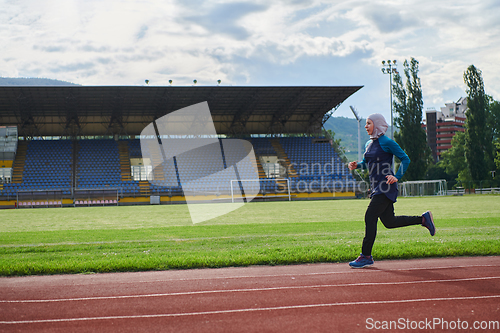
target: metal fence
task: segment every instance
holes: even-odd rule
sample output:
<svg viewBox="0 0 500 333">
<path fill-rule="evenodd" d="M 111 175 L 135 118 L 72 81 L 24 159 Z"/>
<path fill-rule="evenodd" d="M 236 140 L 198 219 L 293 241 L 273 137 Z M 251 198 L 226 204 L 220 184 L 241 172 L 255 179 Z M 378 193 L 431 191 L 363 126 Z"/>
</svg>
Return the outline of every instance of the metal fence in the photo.
<svg viewBox="0 0 500 333">
<path fill-rule="evenodd" d="M 92 206 L 99 205 L 103 206 L 110 205 L 118 205 L 119 197 L 119 189 L 115 188 L 111 189 L 74 189 L 74 206 Z"/>
<path fill-rule="evenodd" d="M 35 190 L 33 191 L 18 191 L 16 199 L 17 201 L 17 207 L 22 208 L 47 207 L 63 207 L 63 203 L 64 195 L 63 190 Z"/>
</svg>

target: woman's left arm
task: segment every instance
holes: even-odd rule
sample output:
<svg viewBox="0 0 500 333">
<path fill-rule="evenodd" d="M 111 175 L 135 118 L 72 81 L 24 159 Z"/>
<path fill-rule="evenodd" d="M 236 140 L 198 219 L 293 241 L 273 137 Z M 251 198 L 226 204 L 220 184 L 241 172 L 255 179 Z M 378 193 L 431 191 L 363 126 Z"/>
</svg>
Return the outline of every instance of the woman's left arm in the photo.
<svg viewBox="0 0 500 333">
<path fill-rule="evenodd" d="M 397 180 L 401 180 L 409 165 L 411 161 L 408 156 L 401 148 L 396 142 L 388 138 L 385 135 L 378 139 L 385 138 L 380 143 L 383 150 L 391 153 L 396 156 L 401 160 L 401 164 L 395 176 Z"/>
</svg>

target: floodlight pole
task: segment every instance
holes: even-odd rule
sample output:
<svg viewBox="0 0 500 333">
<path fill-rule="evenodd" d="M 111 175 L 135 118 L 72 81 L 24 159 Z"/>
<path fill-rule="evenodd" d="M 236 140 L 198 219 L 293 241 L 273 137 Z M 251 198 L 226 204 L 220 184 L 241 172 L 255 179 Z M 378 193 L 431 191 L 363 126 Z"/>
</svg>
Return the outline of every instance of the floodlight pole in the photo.
<svg viewBox="0 0 500 333">
<path fill-rule="evenodd" d="M 351 110 L 353 113 L 358 123 L 358 161 L 360 161 L 362 160 L 361 156 L 362 156 L 361 152 L 362 148 L 361 147 L 361 121 L 362 119 L 357 112 L 353 106 L 350 106 Z"/>
<path fill-rule="evenodd" d="M 381 69 L 383 74 L 389 74 L 390 78 L 390 96 L 391 116 L 391 139 L 394 140 L 393 129 L 394 125 L 393 116 L 393 102 L 392 98 L 393 94 L 392 75 L 394 73 L 398 73 L 397 71 L 396 64 L 396 60 L 391 61 L 391 60 L 386 61 L 382 61 L 382 64 L 383 68 Z"/>
<path fill-rule="evenodd" d="M 394 73 L 398 73 L 397 71 L 396 64 L 396 60 L 391 61 L 391 60 L 386 61 L 382 61 L 382 64 L 383 68 L 381 69 L 383 74 L 389 74 L 390 78 L 390 93 L 391 115 L 391 139 L 394 140 L 394 135 L 393 130 L 394 126 L 393 115 L 393 102 L 392 98 L 393 94 L 392 75 Z M 395 171 L 395 160 L 394 155 L 392 161 L 392 167 L 394 173 Z"/>
</svg>

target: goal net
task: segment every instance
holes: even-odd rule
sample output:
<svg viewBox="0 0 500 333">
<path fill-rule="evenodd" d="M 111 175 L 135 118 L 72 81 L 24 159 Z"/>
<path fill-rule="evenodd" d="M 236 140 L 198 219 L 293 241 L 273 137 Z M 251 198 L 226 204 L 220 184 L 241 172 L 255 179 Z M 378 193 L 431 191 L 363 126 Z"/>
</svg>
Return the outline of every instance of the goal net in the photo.
<svg viewBox="0 0 500 333">
<path fill-rule="evenodd" d="M 447 194 L 447 185 L 446 180 L 422 180 L 420 181 L 408 181 L 400 184 L 400 189 L 402 196 L 406 197 L 427 196 L 442 196 Z"/>
</svg>

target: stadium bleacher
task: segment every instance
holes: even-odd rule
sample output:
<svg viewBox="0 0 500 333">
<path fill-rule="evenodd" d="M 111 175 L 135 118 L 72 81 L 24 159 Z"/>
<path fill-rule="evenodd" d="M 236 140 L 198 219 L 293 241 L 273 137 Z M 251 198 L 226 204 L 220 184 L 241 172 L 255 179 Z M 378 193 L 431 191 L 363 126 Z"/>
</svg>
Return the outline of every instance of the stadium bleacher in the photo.
<svg viewBox="0 0 500 333">
<path fill-rule="evenodd" d="M 20 202 L 19 193 L 26 193 L 26 202 L 31 197 L 30 206 L 51 206 L 40 199 L 54 192 L 62 206 L 81 205 L 108 204 L 114 190 L 116 197 L 112 200 L 124 204 L 182 203 L 186 201 L 185 191 L 201 198 L 197 201 L 216 200 L 212 197 L 234 189 L 228 181 L 240 178 L 239 168 L 243 174 L 257 171 L 258 179 L 248 179 L 248 188 L 259 188 L 259 196 L 270 198 L 283 196 L 291 190 L 298 192 L 295 197 L 301 199 L 314 199 L 324 192 L 324 198 L 334 196 L 355 197 L 353 192 L 339 190 L 336 185 L 318 186 L 316 182 L 325 180 L 347 182 L 350 176 L 339 166 L 335 166 L 335 172 L 304 171 L 300 166 L 305 163 L 320 163 L 316 155 L 294 155 L 295 150 L 286 146 L 293 136 L 304 136 L 295 144 L 305 146 L 307 152 L 311 146 L 306 141 L 310 139 L 319 146 L 311 137 L 321 135 L 323 126 L 334 110 L 363 86 L 250 86 L 216 86 L 190 87 L 169 85 L 149 87 L 129 86 L 92 86 L 58 87 L 54 86 L 0 87 L 0 112 L 2 119 L 0 126 L 0 139 L 8 128 L 18 129 L 12 139 L 0 140 L 0 208 L 13 208 Z M 201 160 L 191 158 L 194 152 L 169 156 L 165 161 L 161 160 L 161 151 L 151 146 L 150 163 L 141 157 L 143 148 L 137 138 L 156 138 L 157 133 L 164 137 L 217 138 L 223 162 L 208 161 L 218 150 L 217 146 L 200 150 Z M 250 141 L 258 158 L 250 167 L 239 162 L 236 170 L 228 159 L 238 154 L 224 152 L 225 141 L 232 137 Z M 13 157 L 7 150 L 13 141 L 19 143 Z M 244 188 L 241 180 L 233 182 L 236 190 Z M 163 116 L 173 117 L 169 125 L 162 123 Z M 327 196 L 334 186 L 336 192 Z M 177 149 L 173 144 L 169 149 Z"/>
<path fill-rule="evenodd" d="M 62 140 L 33 140 L 28 142 L 22 182 L 5 184 L 0 193 L 11 197 L 22 191 L 60 190 L 67 197 L 75 193 L 74 203 L 78 205 L 107 204 L 116 204 L 120 198 L 141 196 L 144 186 L 149 186 L 148 195 L 166 195 L 179 194 L 200 195 L 227 194 L 231 192 L 231 179 L 246 179 L 245 175 L 255 175 L 258 167 L 248 162 L 240 163 L 250 151 L 237 144 L 238 140 L 228 139 L 217 139 L 213 144 L 179 154 L 189 139 L 172 139 L 168 141 L 168 154 L 175 157 L 163 162 L 159 167 L 160 172 L 153 172 L 148 183 L 140 185 L 138 180 L 122 180 L 120 172 L 119 142 L 112 139 L 102 139 L 96 140 L 87 139 L 78 141 Z M 257 157 L 277 155 L 279 150 L 285 154 L 290 165 L 283 165 L 288 172 L 279 176 L 290 181 L 290 190 L 297 193 L 339 190 L 338 185 L 355 180 L 327 140 L 319 140 L 307 137 L 282 137 L 278 139 L 264 138 L 248 138 Z M 258 183 L 246 184 L 247 189 L 260 190 L 260 195 L 278 194 L 288 190 L 275 179 L 262 178 Z M 140 139 L 125 140 L 130 158 L 142 158 Z M 78 190 L 87 195 L 95 190 L 98 199 L 76 198 Z M 110 191 L 104 196 L 105 190 L 116 190 L 115 199 Z M 231 167 L 237 165 L 238 176 Z M 235 190 L 237 185 L 232 185 Z"/>
<path fill-rule="evenodd" d="M 291 178 L 291 182 L 292 190 L 298 192 L 304 191 L 304 189 L 315 190 L 325 188 L 331 191 L 337 190 L 339 186 L 345 188 L 345 184 L 349 182 L 354 182 L 354 179 L 347 167 L 342 161 L 340 157 L 326 140 L 318 140 L 316 143 L 314 139 L 303 137 L 296 137 L 292 138 L 280 138 L 280 143 L 291 162 L 297 174 L 297 178 Z"/>
<path fill-rule="evenodd" d="M 267 138 L 252 138 L 249 140 L 253 146 L 256 156 L 275 155 L 277 154 L 275 149 L 272 145 L 270 140 Z"/>
<path fill-rule="evenodd" d="M 117 141 L 107 139 L 109 140 L 82 140 L 78 141 L 77 167 L 76 170 L 76 187 L 84 189 L 107 187 L 121 187 L 120 169 Z"/>
<path fill-rule="evenodd" d="M 36 140 L 28 142 L 26 157 L 22 179 L 22 183 L 13 183 L 7 184 L 4 191 L 10 194 L 14 194 L 20 191 L 46 190 L 53 189 L 66 189 L 64 194 L 69 195 L 72 183 L 72 142 L 68 140 L 56 140 L 52 141 Z"/>
</svg>

